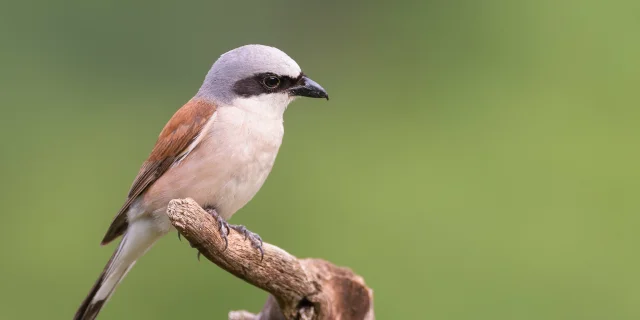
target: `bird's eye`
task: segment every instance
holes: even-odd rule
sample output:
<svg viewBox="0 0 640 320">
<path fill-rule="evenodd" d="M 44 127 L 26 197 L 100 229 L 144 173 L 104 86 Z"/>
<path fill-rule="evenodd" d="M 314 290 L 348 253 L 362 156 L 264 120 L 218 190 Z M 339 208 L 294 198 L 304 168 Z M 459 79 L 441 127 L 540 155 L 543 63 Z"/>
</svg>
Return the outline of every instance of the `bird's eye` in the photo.
<svg viewBox="0 0 640 320">
<path fill-rule="evenodd" d="M 273 89 L 277 88 L 280 84 L 280 80 L 277 76 L 271 75 L 269 75 L 263 79 L 263 82 L 265 86 L 271 89 Z"/>
</svg>

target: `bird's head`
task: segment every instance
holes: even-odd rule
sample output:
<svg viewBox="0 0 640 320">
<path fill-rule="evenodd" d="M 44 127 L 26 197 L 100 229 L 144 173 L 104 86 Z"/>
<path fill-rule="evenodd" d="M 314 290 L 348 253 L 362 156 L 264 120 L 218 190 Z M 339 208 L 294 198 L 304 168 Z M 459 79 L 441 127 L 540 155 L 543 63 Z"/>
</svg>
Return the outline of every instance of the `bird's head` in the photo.
<svg viewBox="0 0 640 320">
<path fill-rule="evenodd" d="M 298 64 L 286 54 L 277 48 L 261 45 L 245 45 L 225 53 L 214 63 L 198 93 L 197 97 L 211 100 L 223 106 L 230 106 L 242 108 L 252 112 L 261 113 L 265 115 L 281 117 L 289 103 L 298 97 L 324 98 L 328 99 L 328 95 L 322 87 L 304 74 Z"/>
</svg>

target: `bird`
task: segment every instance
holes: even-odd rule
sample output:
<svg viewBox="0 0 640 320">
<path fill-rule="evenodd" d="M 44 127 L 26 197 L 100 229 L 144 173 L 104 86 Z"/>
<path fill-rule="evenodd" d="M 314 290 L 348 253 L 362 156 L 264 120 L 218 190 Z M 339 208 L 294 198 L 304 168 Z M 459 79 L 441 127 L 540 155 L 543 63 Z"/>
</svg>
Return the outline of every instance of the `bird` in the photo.
<svg viewBox="0 0 640 320">
<path fill-rule="evenodd" d="M 167 206 L 172 199 L 191 198 L 221 223 L 220 231 L 225 240 L 230 227 L 242 233 L 262 252 L 260 237 L 243 226 L 227 224 L 227 220 L 250 201 L 263 185 L 273 166 L 284 135 L 283 115 L 289 104 L 299 97 L 330 99 L 325 89 L 306 75 L 295 61 L 281 50 L 271 46 L 251 44 L 239 47 L 222 54 L 213 64 L 196 94 L 174 114 L 161 131 L 153 149 L 136 176 L 123 205 L 113 220 L 100 245 L 105 245 L 122 236 L 121 241 L 92 288 L 76 312 L 73 320 L 88 320 L 95 319 L 118 285 L 140 257 L 146 253 L 159 238 L 174 230 L 166 213 Z"/>
</svg>

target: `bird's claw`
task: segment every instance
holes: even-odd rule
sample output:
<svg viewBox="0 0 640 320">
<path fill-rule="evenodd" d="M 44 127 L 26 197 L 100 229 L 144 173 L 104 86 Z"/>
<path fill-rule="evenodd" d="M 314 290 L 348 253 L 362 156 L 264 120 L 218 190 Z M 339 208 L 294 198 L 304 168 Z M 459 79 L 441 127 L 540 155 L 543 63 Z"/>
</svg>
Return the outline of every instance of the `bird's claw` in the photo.
<svg viewBox="0 0 640 320">
<path fill-rule="evenodd" d="M 219 232 L 221 237 L 224 241 L 225 242 L 225 246 L 223 250 L 225 252 L 228 247 L 228 240 L 227 238 L 230 231 L 229 224 L 217 213 L 215 209 L 211 208 L 207 208 L 206 211 L 217 221 L 219 226 L 218 229 Z"/>
<path fill-rule="evenodd" d="M 259 250 L 261 255 L 261 262 L 264 257 L 264 252 L 262 247 L 263 243 L 261 237 L 257 234 L 252 232 L 242 225 L 230 225 L 218 214 L 214 208 L 207 208 L 206 211 L 214 218 L 215 218 L 219 225 L 218 230 L 222 239 L 223 239 L 225 243 L 224 252 L 228 247 L 228 236 L 230 232 L 230 228 L 245 236 L 245 240 L 250 240 L 252 247 Z M 198 256 L 199 258 L 200 252 Z"/>
<path fill-rule="evenodd" d="M 245 226 L 241 225 L 227 225 L 227 227 L 233 229 L 244 236 L 246 241 L 248 239 L 251 243 L 252 247 L 259 250 L 261 255 L 261 261 L 263 260 L 264 256 L 264 252 L 262 247 L 263 243 L 263 241 L 259 235 L 248 230 Z"/>
<path fill-rule="evenodd" d="M 198 250 L 197 257 L 198 261 L 200 261 L 200 258 L 201 254 L 200 250 Z M 193 248 L 197 248 L 196 245 L 192 244 L 194 243 L 189 242 L 189 243 L 192 249 Z M 179 233 L 178 235 L 180 235 Z"/>
<path fill-rule="evenodd" d="M 223 250 L 225 252 L 228 247 L 228 236 L 230 231 L 228 223 L 222 218 L 222 217 L 218 216 L 216 218 L 219 225 L 218 231 L 219 231 L 221 236 L 225 243 L 225 246 Z"/>
</svg>

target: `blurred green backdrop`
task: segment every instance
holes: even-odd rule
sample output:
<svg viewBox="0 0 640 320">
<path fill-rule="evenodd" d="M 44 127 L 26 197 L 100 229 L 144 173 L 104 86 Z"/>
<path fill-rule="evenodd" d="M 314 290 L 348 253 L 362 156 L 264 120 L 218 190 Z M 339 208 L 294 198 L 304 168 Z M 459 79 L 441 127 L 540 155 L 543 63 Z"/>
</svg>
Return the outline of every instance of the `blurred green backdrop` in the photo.
<svg viewBox="0 0 640 320">
<path fill-rule="evenodd" d="M 144 1 L 3 1 L 0 5 L 0 146 L 1 210 L 0 319 L 70 319 L 115 247 L 99 247 L 99 242 L 163 125 L 197 90 L 212 62 L 223 52 L 246 43 L 272 44 L 284 50 L 331 93 L 331 101 L 299 100 L 287 110 L 285 140 L 273 173 L 258 196 L 231 221 L 246 225 L 265 239 L 301 257 L 321 257 L 356 270 L 374 290 L 378 319 L 640 319 L 639 199 L 640 79 L 640 1 L 525 1 L 491 0 L 397 2 L 387 5 L 370 3 L 266 1 L 248 3 Z M 104 310 L 99 319 L 224 319 L 231 309 L 259 310 L 267 295 L 207 263 L 196 261 L 196 252 L 173 234 L 160 241 L 133 269 Z"/>
</svg>

